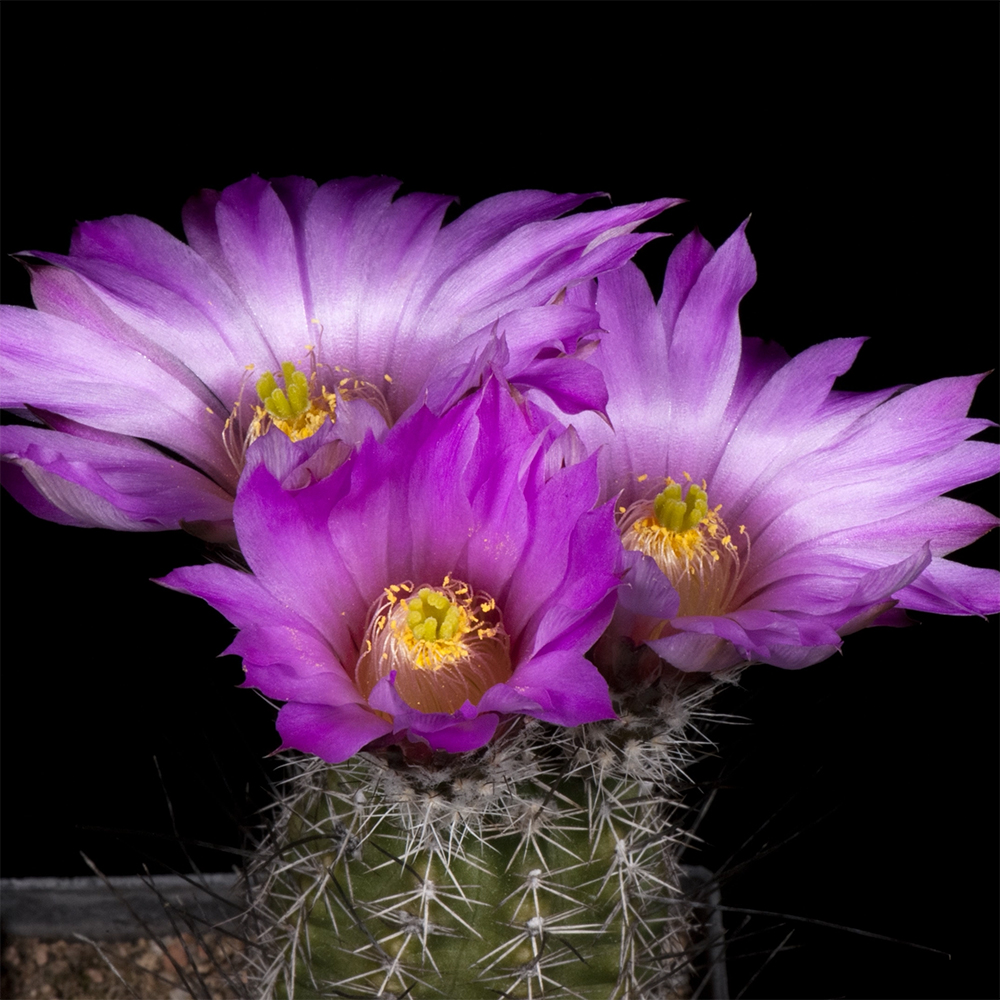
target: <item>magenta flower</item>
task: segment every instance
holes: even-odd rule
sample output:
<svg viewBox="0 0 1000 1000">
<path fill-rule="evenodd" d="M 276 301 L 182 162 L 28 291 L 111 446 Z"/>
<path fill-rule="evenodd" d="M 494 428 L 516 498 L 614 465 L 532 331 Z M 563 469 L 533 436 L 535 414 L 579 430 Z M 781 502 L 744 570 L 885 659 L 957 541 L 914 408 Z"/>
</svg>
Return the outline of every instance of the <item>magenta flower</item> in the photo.
<svg viewBox="0 0 1000 1000">
<path fill-rule="evenodd" d="M 374 741 L 413 740 L 447 752 L 474 749 L 489 741 L 502 715 L 518 713 L 569 726 L 613 716 L 606 682 L 584 656 L 611 620 L 619 579 L 615 572 L 620 549 L 611 503 L 594 510 L 599 490 L 594 459 L 559 469 L 562 441 L 548 428 L 537 429 L 502 384 L 490 379 L 485 388 L 438 418 L 425 408 L 395 426 L 380 445 L 371 438 L 325 478 L 299 474 L 307 450 L 281 435 L 270 435 L 254 448 L 233 509 L 239 541 L 253 576 L 217 564 L 177 569 L 160 582 L 205 599 L 241 630 L 227 652 L 243 657 L 247 684 L 285 702 L 276 720 L 282 743 L 338 763 Z"/>
<path fill-rule="evenodd" d="M 616 496 L 623 542 L 632 566 L 613 630 L 652 647 L 666 661 L 683 670 L 718 670 L 751 660 L 794 669 L 824 660 L 840 646 L 841 637 L 870 624 L 905 624 L 903 609 L 967 615 L 1000 611 L 1000 574 L 943 558 L 996 526 L 997 517 L 941 494 L 998 471 L 998 446 L 967 439 L 991 423 L 965 417 L 979 377 L 946 378 L 921 386 L 854 394 L 832 389 L 834 379 L 849 369 L 864 338 L 834 340 L 812 347 L 792 359 L 776 345 L 740 336 L 737 306 L 755 280 L 755 263 L 741 228 L 717 252 L 696 232 L 683 240 L 669 259 L 662 298 L 656 305 L 642 274 L 631 264 L 569 294 L 579 304 L 596 304 L 606 336 L 594 359 L 608 382 L 610 427 L 590 413 L 573 418 L 587 446 L 597 448 L 605 497 Z"/>
<path fill-rule="evenodd" d="M 382 177 L 334 181 L 322 186 L 298 177 L 268 182 L 253 176 L 220 192 L 204 191 L 184 208 L 185 245 L 142 217 L 122 216 L 78 226 L 68 255 L 35 252 L 27 256 L 37 310 L 4 307 L 0 375 L 0 404 L 48 425 L 6 427 L 3 441 L 4 485 L 36 515 L 65 523 L 142 530 L 188 527 L 215 538 L 231 534 L 231 503 L 249 443 L 275 427 L 297 440 L 318 432 L 355 446 L 369 428 L 378 430 L 424 402 L 440 413 L 495 364 L 520 388 L 544 391 L 566 412 L 603 406 L 606 396 L 598 371 L 583 360 L 598 320 L 592 309 L 552 304 L 564 287 L 620 265 L 651 237 L 631 232 L 676 199 L 559 218 L 588 197 L 525 190 L 488 199 L 442 228 L 450 197 L 414 193 L 392 200 L 399 182 Z"/>
</svg>

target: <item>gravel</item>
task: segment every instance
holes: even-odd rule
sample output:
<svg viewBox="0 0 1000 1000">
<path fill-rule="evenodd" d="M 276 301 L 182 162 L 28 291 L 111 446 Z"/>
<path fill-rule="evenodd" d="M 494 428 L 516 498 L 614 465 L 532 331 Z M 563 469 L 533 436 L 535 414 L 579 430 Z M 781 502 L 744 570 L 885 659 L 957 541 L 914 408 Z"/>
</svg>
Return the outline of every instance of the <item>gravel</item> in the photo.
<svg viewBox="0 0 1000 1000">
<path fill-rule="evenodd" d="M 200 941 L 191 933 L 160 938 L 159 942 L 145 938 L 128 941 L 99 942 L 76 940 L 45 941 L 37 937 L 6 937 L 3 942 L 0 996 L 9 1000 L 133 1000 L 190 1000 L 229 1000 L 246 996 L 246 974 L 239 971 L 242 946 L 238 940 L 217 932 L 207 932 Z"/>
</svg>

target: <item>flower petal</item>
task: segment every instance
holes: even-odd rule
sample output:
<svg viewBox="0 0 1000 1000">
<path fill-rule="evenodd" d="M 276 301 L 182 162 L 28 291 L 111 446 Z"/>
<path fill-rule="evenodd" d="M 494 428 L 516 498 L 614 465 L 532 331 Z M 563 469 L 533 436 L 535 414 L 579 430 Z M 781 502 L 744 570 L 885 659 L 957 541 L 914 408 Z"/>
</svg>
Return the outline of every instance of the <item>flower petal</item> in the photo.
<svg viewBox="0 0 1000 1000">
<path fill-rule="evenodd" d="M 58 510 L 62 516 L 48 518 L 62 523 L 137 531 L 176 529 L 186 520 L 214 522 L 231 534 L 231 498 L 228 493 L 194 469 L 173 460 L 134 438 L 104 433 L 101 440 L 32 427 L 7 426 L 3 433 L 4 485 L 34 513 L 44 517 Z M 20 476 L 9 478 L 13 466 L 18 468 Z"/>
<path fill-rule="evenodd" d="M 304 621 L 281 605 L 256 577 L 221 565 L 210 565 L 182 567 L 161 578 L 154 581 L 170 589 L 200 597 L 221 613 L 237 628 L 261 625 L 286 626 L 291 621 L 294 625 L 305 626 Z"/>
<path fill-rule="evenodd" d="M 425 741 L 432 749 L 450 752 L 462 752 L 479 748 L 491 740 L 499 721 L 498 715 L 491 713 L 482 713 L 467 701 L 454 713 L 426 713 L 412 707 L 401 698 L 394 687 L 395 673 L 380 680 L 369 695 L 369 703 L 372 707 L 393 717 L 393 732 Z"/>
<path fill-rule="evenodd" d="M 330 763 L 340 763 L 352 756 L 367 744 L 393 731 L 390 725 L 367 708 L 354 703 L 335 706 L 308 704 L 293 701 L 286 704 L 279 710 L 276 725 L 283 742 L 279 749 L 296 749 L 313 754 Z"/>
<path fill-rule="evenodd" d="M 606 682 L 592 665 L 579 654 L 568 650 L 557 650 L 539 655 L 517 668 L 508 684 L 513 691 L 541 706 L 540 710 L 525 712 L 543 721 L 561 725 L 574 726 L 586 722 L 615 717 Z"/>
<path fill-rule="evenodd" d="M 174 356 L 231 404 L 241 371 L 248 362 L 261 363 L 271 356 L 267 337 L 232 288 L 196 251 L 146 219 L 128 215 L 79 224 L 74 233 L 69 257 L 38 254 L 79 276 L 104 306 L 132 328 Z M 37 308 L 55 312 L 52 291 L 41 282 L 53 269 L 45 268 L 34 272 L 32 294 Z M 80 322 L 79 313 L 66 316 Z"/>
<path fill-rule="evenodd" d="M 365 703 L 352 681 L 324 641 L 307 629 L 285 624 L 278 626 L 245 626 L 224 654 L 237 655 L 243 659 L 247 676 L 245 686 L 257 687 L 268 697 L 318 704 Z"/>
<path fill-rule="evenodd" d="M 900 606 L 908 609 L 946 614 L 985 615 L 1000 613 L 1000 573 L 993 569 L 967 566 L 950 560 L 935 558 L 914 582 L 898 592 Z"/>
<path fill-rule="evenodd" d="M 222 418 L 214 413 L 196 386 L 181 384 L 172 370 L 166 370 L 141 351 L 67 320 L 33 310 L 4 306 L 0 312 L 3 323 L 4 346 L 0 359 L 0 402 L 5 407 L 25 405 L 50 410 L 98 429 L 157 441 L 208 471 L 221 484 L 232 475 L 232 464 L 222 445 Z"/>
</svg>

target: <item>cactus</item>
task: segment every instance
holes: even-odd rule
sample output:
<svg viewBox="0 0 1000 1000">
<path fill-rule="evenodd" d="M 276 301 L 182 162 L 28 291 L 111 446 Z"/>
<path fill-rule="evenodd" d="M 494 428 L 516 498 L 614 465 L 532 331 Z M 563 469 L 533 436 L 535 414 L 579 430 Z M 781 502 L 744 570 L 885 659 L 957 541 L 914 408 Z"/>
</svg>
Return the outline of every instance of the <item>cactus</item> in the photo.
<svg viewBox="0 0 1000 1000">
<path fill-rule="evenodd" d="M 529 718 L 513 718 L 486 748 L 463 754 L 419 754 L 415 744 L 357 755 L 339 766 L 300 756 L 286 758 L 290 773 L 269 838 L 263 843 L 250 875 L 266 934 L 257 957 L 258 995 L 272 997 L 493 998 L 576 997 L 594 1000 L 686 997 L 692 970 L 691 907 L 683 898 L 677 856 L 687 839 L 681 822 L 684 767 L 706 742 L 696 725 L 715 686 L 710 680 L 675 675 L 617 702 L 619 718 L 563 729 Z"/>
</svg>

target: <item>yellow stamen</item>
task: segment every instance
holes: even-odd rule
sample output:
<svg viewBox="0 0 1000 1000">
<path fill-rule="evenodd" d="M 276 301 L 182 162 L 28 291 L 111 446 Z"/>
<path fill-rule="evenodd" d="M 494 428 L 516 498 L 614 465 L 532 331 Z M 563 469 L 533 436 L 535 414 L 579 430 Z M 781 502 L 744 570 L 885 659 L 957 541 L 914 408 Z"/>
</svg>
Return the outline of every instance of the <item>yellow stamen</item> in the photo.
<svg viewBox="0 0 1000 1000">
<path fill-rule="evenodd" d="M 318 363 L 312 346 L 307 346 L 306 364 L 300 369 L 293 361 L 282 361 L 279 372 L 265 371 L 253 384 L 261 404 L 253 406 L 251 412 L 239 413 L 240 399 L 235 402 L 223 432 L 225 446 L 237 470 L 242 470 L 245 453 L 252 442 L 275 427 L 296 442 L 312 436 L 328 421 L 335 424 L 337 402 L 363 398 L 378 411 L 387 424 L 391 423 L 388 407 L 380 389 L 362 379 L 357 378 L 341 366 L 330 366 Z M 254 368 L 253 363 L 245 366 L 244 384 Z"/>
<path fill-rule="evenodd" d="M 664 489 L 652 500 L 644 500 L 632 505 L 621 520 L 622 542 L 626 549 L 638 551 L 651 556 L 680 596 L 679 616 L 724 614 L 731 606 L 742 572 L 740 553 L 719 514 L 722 505 L 709 508 L 706 484 L 699 486 L 693 483 L 689 474 L 684 473 L 687 489 L 668 478 Z M 650 639 L 674 632 L 667 622 L 660 622 Z M 747 539 L 744 560 L 749 550 L 749 541 L 742 526 L 740 534 Z"/>
<path fill-rule="evenodd" d="M 467 700 L 476 705 L 487 689 L 511 677 L 509 642 L 494 600 L 486 594 L 473 592 L 467 584 L 446 577 L 441 586 L 423 585 L 415 588 L 412 583 L 393 584 L 384 590 L 384 596 L 371 611 L 366 632 L 366 648 L 358 662 L 355 679 L 361 693 L 367 696 L 379 681 L 396 671 L 395 689 L 408 704 L 425 712 L 455 712 Z M 394 596 L 401 589 L 414 595 L 405 599 Z"/>
<path fill-rule="evenodd" d="M 257 407 L 255 421 L 258 425 L 258 436 L 271 425 L 275 426 L 295 442 L 312 436 L 328 419 L 335 421 L 336 396 L 320 383 L 315 366 L 309 378 L 290 361 L 284 361 L 281 366 L 281 374 L 285 387 L 284 391 L 279 387 L 274 373 L 268 371 L 256 382 L 256 391 L 264 407 Z"/>
</svg>

